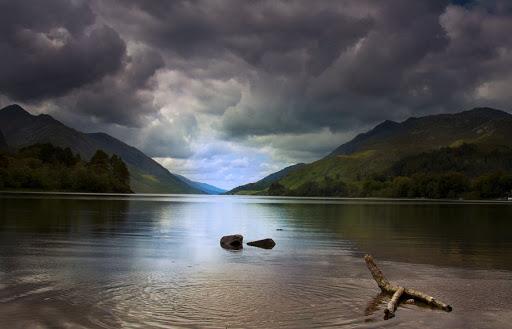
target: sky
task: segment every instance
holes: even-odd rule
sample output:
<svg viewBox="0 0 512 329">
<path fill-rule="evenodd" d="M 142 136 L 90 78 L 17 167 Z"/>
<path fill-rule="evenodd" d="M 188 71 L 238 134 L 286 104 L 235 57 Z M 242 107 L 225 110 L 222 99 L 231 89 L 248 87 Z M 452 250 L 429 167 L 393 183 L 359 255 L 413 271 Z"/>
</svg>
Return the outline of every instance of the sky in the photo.
<svg viewBox="0 0 512 329">
<path fill-rule="evenodd" d="M 141 150 L 175 173 L 224 188 L 230 188 L 253 181 L 291 164 L 317 160 L 356 135 L 387 119 L 399 121 L 414 116 L 460 111 L 479 106 L 487 106 L 507 110 L 512 109 L 512 1 L 364 0 L 315 1 L 217 0 L 192 1 L 144 0 L 0 0 L 0 106 L 17 102 L 33 113 L 47 113 L 68 125 L 86 132 L 104 131 Z"/>
</svg>

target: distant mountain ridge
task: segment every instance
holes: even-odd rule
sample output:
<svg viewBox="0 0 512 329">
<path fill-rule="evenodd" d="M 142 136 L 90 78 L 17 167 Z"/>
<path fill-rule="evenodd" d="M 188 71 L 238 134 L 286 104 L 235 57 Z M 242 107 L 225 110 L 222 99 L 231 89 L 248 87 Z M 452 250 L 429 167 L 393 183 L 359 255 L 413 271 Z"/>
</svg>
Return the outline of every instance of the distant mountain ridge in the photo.
<svg viewBox="0 0 512 329">
<path fill-rule="evenodd" d="M 492 134 L 494 129 L 503 129 L 502 125 L 509 126 L 512 118 L 511 114 L 503 111 L 484 107 L 452 114 L 442 114 L 426 116 L 417 118 L 412 117 L 400 123 L 387 120 L 365 133 L 360 134 L 350 141 L 340 146 L 332 152 L 330 156 L 351 154 L 366 149 L 375 149 L 386 146 L 397 145 L 404 147 L 409 151 L 412 147 L 416 153 L 419 147 L 426 150 L 438 147 L 446 146 L 458 140 L 471 141 L 486 138 L 486 134 Z"/>
<path fill-rule="evenodd" d="M 177 177 L 182 180 L 189 185 L 203 192 L 204 193 L 214 195 L 218 195 L 222 194 L 226 192 L 226 190 L 209 184 L 195 181 L 189 179 L 183 176 L 176 174 Z"/>
<path fill-rule="evenodd" d="M 56 146 L 69 147 L 73 152 L 78 153 L 85 159 L 89 159 L 97 149 L 101 149 L 110 154 L 118 154 L 128 166 L 131 178 L 131 188 L 137 193 L 189 193 L 204 194 L 205 192 L 188 184 L 139 150 L 105 133 L 83 133 L 67 126 L 47 114 L 33 115 L 28 112 L 18 105 L 10 105 L 0 110 L 0 129 L 3 133 L 6 141 L 10 148 L 17 149 L 38 143 L 50 143 Z"/>
<path fill-rule="evenodd" d="M 455 148 L 464 144 L 474 144 L 483 150 L 487 149 L 492 150 L 502 147 L 506 149 L 512 148 L 512 115 L 504 111 L 485 107 L 481 107 L 457 113 L 431 115 L 417 118 L 413 117 L 401 122 L 385 121 L 366 132 L 358 135 L 348 142 L 341 145 L 327 156 L 314 162 L 303 166 L 286 174 L 277 181 L 282 189 L 289 192 L 307 190 L 308 184 L 316 184 L 316 186 L 338 186 L 342 184 L 350 184 L 346 189 L 357 188 L 362 189 L 365 179 L 385 174 L 390 171 L 394 163 L 401 159 L 419 154 L 423 152 L 431 152 L 446 147 Z M 244 188 L 240 187 L 232 190 L 236 193 L 241 193 Z M 482 151 L 478 154 L 486 154 Z"/>
</svg>

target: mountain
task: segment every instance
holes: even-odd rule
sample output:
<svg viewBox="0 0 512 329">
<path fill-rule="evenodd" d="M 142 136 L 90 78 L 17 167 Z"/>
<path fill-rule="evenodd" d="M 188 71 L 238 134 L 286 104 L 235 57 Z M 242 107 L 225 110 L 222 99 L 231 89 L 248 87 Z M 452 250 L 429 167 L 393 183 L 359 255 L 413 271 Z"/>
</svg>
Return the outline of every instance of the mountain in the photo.
<svg viewBox="0 0 512 329">
<path fill-rule="evenodd" d="M 235 188 L 225 194 L 264 194 L 267 189 L 274 183 L 278 181 L 287 175 L 305 166 L 307 164 L 301 163 L 289 166 L 277 172 L 271 174 L 256 182 L 243 185 Z"/>
<path fill-rule="evenodd" d="M 417 118 L 410 118 L 403 122 L 399 123 L 387 120 L 368 132 L 359 135 L 349 142 L 342 145 L 332 152 L 331 156 L 354 154 L 354 153 L 365 150 L 386 150 L 399 148 L 398 153 L 408 153 L 448 146 L 454 143 L 468 142 L 487 143 L 492 144 L 506 142 L 499 133 L 505 131 L 510 125 L 512 115 L 506 112 L 489 108 L 476 108 L 471 110 L 452 114 L 444 114 L 434 115 Z"/>
<path fill-rule="evenodd" d="M 48 143 L 65 148 L 69 147 L 74 153 L 79 153 L 84 159 L 90 159 L 96 150 L 101 149 L 110 154 L 116 154 L 121 157 L 126 164 L 130 172 L 131 184 L 131 189 L 137 193 L 195 193 L 202 194 L 203 192 L 186 183 L 139 150 L 116 139 L 106 133 L 83 133 L 67 126 L 47 114 L 32 115 L 18 105 L 10 105 L 0 110 L 0 128 L 9 147 L 16 149 L 38 143 Z"/>
<path fill-rule="evenodd" d="M 190 186 L 191 186 L 201 191 L 206 194 L 214 195 L 218 195 L 222 194 L 226 192 L 226 190 L 220 188 L 206 183 L 204 183 L 193 181 L 183 176 L 179 175 L 176 174 L 177 177 Z"/>
<path fill-rule="evenodd" d="M 464 144 L 475 144 L 481 149 L 496 149 L 502 147 L 508 148 L 512 147 L 512 115 L 506 112 L 489 108 L 476 108 L 471 110 L 452 114 L 440 114 L 408 119 L 402 122 L 385 121 L 369 131 L 359 135 L 352 140 L 340 146 L 326 157 L 295 170 L 279 180 L 279 184 L 289 191 L 298 191 L 312 184 L 321 185 L 331 185 L 335 182 L 349 184 L 348 189 L 362 189 L 364 183 L 367 178 L 387 175 L 394 163 L 404 158 L 425 152 L 430 152 L 445 147 L 455 148 Z"/>
<path fill-rule="evenodd" d="M 0 151 L 4 151 L 7 150 L 8 147 L 3 134 L 0 130 Z"/>
</svg>

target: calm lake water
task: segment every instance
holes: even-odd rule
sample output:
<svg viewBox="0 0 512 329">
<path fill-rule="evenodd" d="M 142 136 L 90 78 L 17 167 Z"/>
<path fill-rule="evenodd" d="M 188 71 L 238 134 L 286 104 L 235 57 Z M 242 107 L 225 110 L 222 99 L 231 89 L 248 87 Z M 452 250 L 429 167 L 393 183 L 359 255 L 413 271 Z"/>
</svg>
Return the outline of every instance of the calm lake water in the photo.
<svg viewBox="0 0 512 329">
<path fill-rule="evenodd" d="M 372 328 L 390 327 L 417 328 L 509 328 L 512 321 L 512 208 L 510 203 L 480 203 L 299 199 L 223 196 L 129 196 L 0 194 L 0 328 L 319 328 L 327 327 Z M 383 310 L 389 298 L 381 295 L 362 258 L 365 253 L 372 253 L 388 279 L 403 285 L 420 289 L 452 305 L 455 311 L 448 313 L 416 305 L 401 306 L 394 319 L 383 321 Z M 220 249 L 219 240 L 222 235 L 242 233 L 246 241 L 270 237 L 278 243 L 272 251 L 245 246 L 239 253 Z"/>
</svg>

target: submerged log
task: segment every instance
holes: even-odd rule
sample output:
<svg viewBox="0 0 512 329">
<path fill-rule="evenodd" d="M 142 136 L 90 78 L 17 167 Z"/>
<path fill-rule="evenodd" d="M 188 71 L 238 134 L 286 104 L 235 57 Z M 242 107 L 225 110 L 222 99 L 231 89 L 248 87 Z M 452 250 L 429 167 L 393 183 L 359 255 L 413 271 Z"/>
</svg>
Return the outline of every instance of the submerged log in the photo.
<svg viewBox="0 0 512 329">
<path fill-rule="evenodd" d="M 391 284 L 385 277 L 382 272 L 375 263 L 373 257 L 370 255 L 365 255 L 364 258 L 368 268 L 379 287 L 383 292 L 393 295 L 392 302 L 396 294 L 402 287 Z M 397 307 L 401 297 L 414 299 L 414 300 L 423 302 L 429 305 L 443 310 L 449 312 L 453 310 L 451 306 L 436 299 L 435 298 L 415 289 L 407 288 L 403 288 L 403 292 L 397 297 L 395 303 Z M 386 313 L 389 312 L 390 303 L 385 311 Z"/>
</svg>

